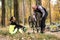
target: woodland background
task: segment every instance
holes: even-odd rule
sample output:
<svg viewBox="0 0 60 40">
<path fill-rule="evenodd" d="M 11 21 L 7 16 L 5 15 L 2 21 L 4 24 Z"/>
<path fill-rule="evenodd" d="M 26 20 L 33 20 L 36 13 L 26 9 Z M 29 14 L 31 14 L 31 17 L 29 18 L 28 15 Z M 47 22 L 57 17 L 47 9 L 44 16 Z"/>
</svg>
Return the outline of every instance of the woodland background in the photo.
<svg viewBox="0 0 60 40">
<path fill-rule="evenodd" d="M 60 23 L 60 0 L 55 0 L 55 2 L 52 0 L 0 0 L 0 26 L 3 26 L 1 25 L 5 26 L 9 25 L 9 20 L 11 16 L 15 16 L 18 22 L 19 23 L 28 24 L 28 17 L 33 14 L 33 12 L 31 6 L 34 4 L 41 5 L 46 8 L 46 9 L 48 12 L 48 16 L 46 22 L 47 23 L 49 24 L 54 23 Z"/>
<path fill-rule="evenodd" d="M 49 24 L 56 23 L 60 24 L 60 0 L 0 0 L 0 40 L 60 40 L 60 35 L 59 37 L 60 33 L 60 30 L 56 31 L 58 32 L 53 32 L 47 31 L 47 28 L 44 34 L 38 33 L 34 33 L 30 32 L 32 31 L 32 28 L 29 27 L 28 24 L 28 17 L 33 14 L 32 6 L 33 4 L 40 5 L 41 5 L 46 8 L 47 12 L 48 12 L 48 16 L 46 21 L 46 25 L 51 25 Z M 11 21 L 9 21 L 11 16 L 15 16 L 18 23 L 26 26 L 25 27 L 27 27 L 27 31 L 32 33 L 28 33 L 24 32 L 22 35 L 20 32 L 18 32 L 15 34 L 11 35 L 9 32 L 9 26 L 8 26 L 10 22 Z M 50 27 L 51 26 L 49 26 L 49 27 Z M 59 27 L 59 29 L 60 29 L 60 28 Z M 50 34 L 51 34 L 51 35 L 50 36 Z M 27 25 L 26 25 L 26 24 L 27 24 Z"/>
</svg>

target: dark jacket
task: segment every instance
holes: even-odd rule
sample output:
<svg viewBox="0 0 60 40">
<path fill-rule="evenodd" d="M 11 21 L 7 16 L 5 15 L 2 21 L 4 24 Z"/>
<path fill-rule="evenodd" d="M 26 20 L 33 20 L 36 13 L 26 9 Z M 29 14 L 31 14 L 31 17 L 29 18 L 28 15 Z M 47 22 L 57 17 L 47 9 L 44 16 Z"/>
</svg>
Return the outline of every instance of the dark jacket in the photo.
<svg viewBox="0 0 60 40">
<path fill-rule="evenodd" d="M 15 22 L 11 21 L 10 25 L 15 25 L 15 28 L 13 29 L 17 28 L 20 29 L 18 28 L 23 28 L 23 26 L 18 24 Z"/>
</svg>

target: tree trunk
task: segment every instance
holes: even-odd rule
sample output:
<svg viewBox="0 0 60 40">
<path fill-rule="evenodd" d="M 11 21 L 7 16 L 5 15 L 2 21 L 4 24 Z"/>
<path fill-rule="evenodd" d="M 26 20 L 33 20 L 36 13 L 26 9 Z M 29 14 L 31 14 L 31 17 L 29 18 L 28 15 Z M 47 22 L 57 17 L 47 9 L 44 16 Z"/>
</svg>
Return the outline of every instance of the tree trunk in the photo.
<svg viewBox="0 0 60 40">
<path fill-rule="evenodd" d="M 25 25 L 25 0 L 23 0 L 23 5 L 22 3 L 23 7 L 23 25 Z"/>
<path fill-rule="evenodd" d="M 18 6 L 18 0 L 14 0 L 14 15 L 18 23 L 19 23 L 19 17 Z"/>
<path fill-rule="evenodd" d="M 50 0 L 49 1 L 49 7 L 50 19 L 50 26 L 52 22 L 51 17 L 51 9 L 50 4 Z"/>
<path fill-rule="evenodd" d="M 31 0 L 29 0 L 30 2 L 30 15 L 32 15 L 31 12 Z"/>
<path fill-rule="evenodd" d="M 2 26 L 5 26 L 5 0 L 1 0 L 2 2 L 2 18 L 1 22 Z"/>
<path fill-rule="evenodd" d="M 36 5 L 42 5 L 41 2 L 41 0 L 36 0 Z"/>
</svg>

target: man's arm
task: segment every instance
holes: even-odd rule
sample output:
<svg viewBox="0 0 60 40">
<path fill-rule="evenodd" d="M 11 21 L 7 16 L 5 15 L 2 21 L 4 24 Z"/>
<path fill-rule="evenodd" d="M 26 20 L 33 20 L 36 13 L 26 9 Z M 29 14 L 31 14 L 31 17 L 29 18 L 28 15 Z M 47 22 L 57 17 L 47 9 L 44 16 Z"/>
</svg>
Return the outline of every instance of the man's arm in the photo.
<svg viewBox="0 0 60 40">
<path fill-rule="evenodd" d="M 39 10 L 43 13 L 42 15 L 42 19 L 45 15 L 45 12 L 42 6 L 38 6 Z"/>
</svg>

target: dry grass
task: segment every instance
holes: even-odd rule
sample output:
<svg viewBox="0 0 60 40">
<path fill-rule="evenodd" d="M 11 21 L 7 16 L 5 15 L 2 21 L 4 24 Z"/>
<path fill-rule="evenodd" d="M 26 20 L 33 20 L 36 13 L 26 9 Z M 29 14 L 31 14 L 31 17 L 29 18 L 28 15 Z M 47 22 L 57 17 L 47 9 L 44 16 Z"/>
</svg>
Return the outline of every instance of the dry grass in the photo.
<svg viewBox="0 0 60 40">
<path fill-rule="evenodd" d="M 18 32 L 16 34 L 12 35 L 8 32 L 7 28 L 0 28 L 0 40 L 2 39 L 5 40 L 60 40 L 60 39 L 52 35 L 48 35 L 39 33 L 30 33 L 32 34 L 24 33 L 22 34 Z"/>
</svg>

